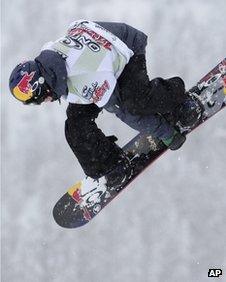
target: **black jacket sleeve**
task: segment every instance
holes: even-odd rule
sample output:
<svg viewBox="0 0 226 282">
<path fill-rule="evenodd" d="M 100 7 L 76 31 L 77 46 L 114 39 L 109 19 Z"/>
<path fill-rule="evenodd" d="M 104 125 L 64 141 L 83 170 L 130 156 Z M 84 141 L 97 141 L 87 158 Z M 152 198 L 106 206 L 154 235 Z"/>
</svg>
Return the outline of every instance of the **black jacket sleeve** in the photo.
<svg viewBox="0 0 226 282">
<path fill-rule="evenodd" d="M 116 166 L 122 152 L 122 151 L 112 140 L 112 138 L 106 137 L 100 129 L 96 126 L 95 119 L 101 110 L 94 104 L 85 105 L 75 104 L 69 104 L 67 111 L 67 119 L 65 123 L 65 135 L 68 143 L 77 158 L 83 169 L 86 175 L 96 179 L 104 175 Z"/>
<path fill-rule="evenodd" d="M 141 54 L 145 54 L 145 51 L 147 43 L 147 35 L 141 31 L 136 29 L 133 27 L 124 23 L 110 22 L 97 22 L 97 24 L 98 24 L 115 35 L 127 45 L 136 55 Z"/>
</svg>

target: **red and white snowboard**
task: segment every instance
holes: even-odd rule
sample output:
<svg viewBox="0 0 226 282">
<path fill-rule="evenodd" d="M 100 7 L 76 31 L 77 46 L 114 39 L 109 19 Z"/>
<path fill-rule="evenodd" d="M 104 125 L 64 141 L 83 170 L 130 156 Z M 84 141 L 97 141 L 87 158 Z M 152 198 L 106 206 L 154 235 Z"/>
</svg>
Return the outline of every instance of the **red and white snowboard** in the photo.
<svg viewBox="0 0 226 282">
<path fill-rule="evenodd" d="M 139 134 L 126 144 L 123 148 L 131 160 L 134 169 L 134 173 L 131 179 L 126 183 L 116 189 L 113 187 L 107 187 L 105 177 L 100 178 L 98 182 L 90 178 L 86 178 L 78 182 L 69 189 L 60 199 L 56 204 L 53 210 L 53 216 L 56 222 L 61 226 L 67 228 L 74 228 L 79 227 L 89 222 L 94 217 L 111 201 L 137 177 L 146 168 L 168 150 L 162 142 L 147 135 Z M 205 122 L 211 117 L 221 110 L 226 104 L 226 57 L 212 70 L 203 77 L 190 91 L 198 95 L 205 109 L 202 119 L 196 127 Z M 190 133 L 194 128 L 192 129 L 184 129 L 186 134 Z"/>
</svg>

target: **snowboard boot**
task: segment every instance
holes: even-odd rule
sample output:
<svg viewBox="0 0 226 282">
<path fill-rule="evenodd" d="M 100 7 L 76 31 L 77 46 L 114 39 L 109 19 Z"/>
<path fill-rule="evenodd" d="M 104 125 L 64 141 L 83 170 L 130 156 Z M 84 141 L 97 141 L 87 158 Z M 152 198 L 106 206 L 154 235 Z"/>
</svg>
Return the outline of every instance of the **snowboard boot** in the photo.
<svg viewBox="0 0 226 282">
<path fill-rule="evenodd" d="M 198 97 L 197 97 L 193 94 L 189 93 L 186 98 L 185 101 L 175 108 L 175 109 L 172 113 L 168 113 L 162 116 L 173 126 L 177 128 L 178 128 L 178 126 L 183 128 L 186 129 L 190 129 L 195 127 L 201 119 L 204 111 L 204 108 L 201 102 Z"/>
<path fill-rule="evenodd" d="M 204 113 L 204 108 L 202 104 L 199 100 L 199 99 L 194 96 L 190 95 L 189 95 L 187 99 L 176 109 L 176 113 L 178 123 L 184 128 L 193 128 L 197 125 L 199 121 L 202 117 L 203 111 Z"/>
<path fill-rule="evenodd" d="M 124 154 L 120 157 L 120 158 L 117 164 L 105 177 L 107 182 L 106 183 L 107 186 L 114 189 L 119 190 L 120 190 L 120 187 L 126 182 L 128 182 L 132 175 L 133 171 L 133 169 L 130 161 L 128 157 Z"/>
</svg>

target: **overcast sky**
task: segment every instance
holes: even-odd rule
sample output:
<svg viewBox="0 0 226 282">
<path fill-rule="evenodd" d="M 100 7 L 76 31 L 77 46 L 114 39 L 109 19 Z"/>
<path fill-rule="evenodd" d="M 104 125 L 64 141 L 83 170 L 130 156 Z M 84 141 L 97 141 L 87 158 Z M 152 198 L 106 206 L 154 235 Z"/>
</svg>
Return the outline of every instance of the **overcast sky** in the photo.
<svg viewBox="0 0 226 282">
<path fill-rule="evenodd" d="M 160 76 L 165 78 L 178 75 L 184 79 L 188 88 L 225 57 L 226 42 L 225 27 L 226 1 L 196 0 L 185 1 L 173 0 L 114 0 L 98 0 L 94 1 L 68 0 L 61 1 L 51 0 L 13 0 L 2 2 L 2 137 L 2 282 L 64 282 L 68 281 L 85 282 L 169 282 L 190 281 L 207 282 L 208 268 L 222 268 L 226 274 L 226 226 L 225 222 L 226 206 L 226 182 L 225 177 L 226 161 L 226 111 L 224 110 L 188 137 L 186 144 L 178 152 L 168 152 L 138 178 L 88 225 L 80 229 L 66 230 L 56 225 L 51 215 L 54 204 L 69 187 L 84 176 L 79 164 L 70 150 L 64 137 L 64 127 L 66 103 L 60 105 L 54 103 L 37 107 L 26 107 L 17 102 L 10 94 L 8 88 L 8 78 L 12 69 L 24 58 L 33 58 L 39 54 L 41 46 L 48 41 L 56 39 L 64 34 L 70 22 L 82 18 L 86 19 L 125 22 L 145 32 L 149 37 L 149 44 L 147 50 L 147 59 L 150 78 Z M 106 134 L 115 134 L 118 138 L 121 146 L 137 133 L 108 114 L 104 113 L 97 122 Z M 218 280 L 223 281 L 225 276 Z"/>
</svg>

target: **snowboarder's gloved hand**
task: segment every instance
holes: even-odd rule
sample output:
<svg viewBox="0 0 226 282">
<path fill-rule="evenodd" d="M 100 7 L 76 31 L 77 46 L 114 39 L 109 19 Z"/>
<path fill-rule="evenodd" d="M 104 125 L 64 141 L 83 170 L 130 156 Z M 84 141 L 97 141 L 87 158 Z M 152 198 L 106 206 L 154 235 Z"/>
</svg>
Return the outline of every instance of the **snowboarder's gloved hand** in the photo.
<svg viewBox="0 0 226 282">
<path fill-rule="evenodd" d="M 107 181 L 106 185 L 113 188 L 119 188 L 124 182 L 128 181 L 132 174 L 132 169 L 130 161 L 126 155 L 124 153 L 119 160 L 117 164 L 105 177 Z"/>
<path fill-rule="evenodd" d="M 176 150 L 180 148 L 186 140 L 186 136 L 175 130 L 173 136 L 167 139 L 162 139 L 162 141 L 168 148 L 172 150 Z"/>
<path fill-rule="evenodd" d="M 112 135 L 111 136 L 107 136 L 107 139 L 111 141 L 113 143 L 115 143 L 118 139 L 116 136 Z"/>
</svg>

